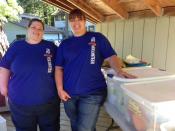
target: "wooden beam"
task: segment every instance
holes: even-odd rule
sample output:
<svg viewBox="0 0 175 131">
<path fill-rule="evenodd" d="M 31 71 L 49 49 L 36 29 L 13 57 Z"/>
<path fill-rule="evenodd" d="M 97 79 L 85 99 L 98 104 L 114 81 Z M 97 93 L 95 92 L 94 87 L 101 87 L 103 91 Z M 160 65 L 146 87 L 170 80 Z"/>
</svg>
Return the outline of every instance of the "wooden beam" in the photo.
<svg viewBox="0 0 175 131">
<path fill-rule="evenodd" d="M 175 3 L 175 0 L 168 0 L 170 1 L 174 3 Z"/>
<path fill-rule="evenodd" d="M 144 0 L 145 4 L 157 15 L 155 16 L 162 16 L 163 14 L 163 9 L 160 5 L 158 1 L 159 0 Z"/>
<path fill-rule="evenodd" d="M 90 17 L 87 17 L 87 21 L 88 21 L 94 24 L 98 23 L 99 22 Z"/>
<path fill-rule="evenodd" d="M 114 14 L 114 15 L 105 16 L 105 22 L 109 22 L 112 21 L 116 19 L 122 19 L 120 17 Z"/>
<path fill-rule="evenodd" d="M 145 18 L 150 18 L 155 17 L 155 15 L 153 11 L 149 9 L 145 10 L 143 10 L 139 11 L 129 12 L 129 19 L 134 18 L 142 19 Z"/>
<path fill-rule="evenodd" d="M 121 3 L 122 1 L 122 3 L 135 2 L 137 0 L 117 0 Z"/>
<path fill-rule="evenodd" d="M 68 11 L 69 13 L 71 9 L 66 6 L 65 6 L 62 4 L 58 2 L 56 1 L 58 0 L 42 0 L 45 2 L 54 6 L 58 7 L 58 8 L 63 10 L 68 13 Z"/>
<path fill-rule="evenodd" d="M 165 7 L 164 10 L 164 15 L 167 16 L 175 16 L 175 6 L 173 7 Z"/>
<path fill-rule="evenodd" d="M 62 0 L 42 0 L 45 2 L 52 5 L 57 7 L 61 9 L 67 13 L 69 13 L 72 9 L 77 8 L 77 6 L 76 8 L 73 4 L 72 6 L 71 3 L 66 2 L 68 1 Z M 87 20 L 93 23 L 97 23 L 100 22 L 90 16 L 89 15 L 85 16 L 87 17 Z M 66 3 L 63 3 L 64 2 Z"/>
<path fill-rule="evenodd" d="M 62 5 L 67 6 L 69 6 L 67 7 L 72 9 L 70 10 L 69 10 L 68 14 L 70 11 L 76 8 L 74 5 L 69 2 L 65 0 L 55 0 L 61 3 Z M 98 21 L 92 18 L 92 17 L 88 15 L 86 16 L 89 21 L 93 23 L 97 23 Z"/>
<path fill-rule="evenodd" d="M 70 8 L 71 10 L 75 8 L 75 6 L 65 0 L 54 0 L 61 4 L 65 6 L 66 7 Z"/>
<path fill-rule="evenodd" d="M 66 0 L 75 6 L 76 7 L 80 9 L 88 15 L 94 19 L 99 22 L 103 22 L 104 20 L 104 16 L 102 15 L 94 9 L 88 5 L 87 4 L 84 0 Z"/>
<path fill-rule="evenodd" d="M 155 17 L 155 14 L 150 10 L 141 10 L 143 11 L 139 11 L 129 12 L 129 18 L 128 19 L 136 18 L 141 19 L 146 18 L 150 18 Z M 113 21 L 114 20 L 120 19 L 120 17 L 118 17 L 115 15 L 109 15 L 111 16 L 106 16 L 105 18 L 105 22 L 109 21 Z"/>
<path fill-rule="evenodd" d="M 141 10 L 143 11 L 139 11 L 129 12 L 129 19 L 136 18 L 140 19 L 147 18 L 151 18 L 155 17 L 155 14 L 150 10 Z M 173 7 L 164 7 L 164 16 L 175 16 L 175 6 L 171 6 Z M 105 16 L 105 22 L 108 21 L 112 21 L 117 19 L 121 19 L 115 15 L 108 15 L 110 16 Z"/>
<path fill-rule="evenodd" d="M 121 1 L 117 0 L 102 0 L 102 2 L 113 10 L 119 17 L 123 19 L 127 19 L 128 17 L 128 12 L 125 10 L 123 8 L 120 4 L 119 2 Z"/>
</svg>

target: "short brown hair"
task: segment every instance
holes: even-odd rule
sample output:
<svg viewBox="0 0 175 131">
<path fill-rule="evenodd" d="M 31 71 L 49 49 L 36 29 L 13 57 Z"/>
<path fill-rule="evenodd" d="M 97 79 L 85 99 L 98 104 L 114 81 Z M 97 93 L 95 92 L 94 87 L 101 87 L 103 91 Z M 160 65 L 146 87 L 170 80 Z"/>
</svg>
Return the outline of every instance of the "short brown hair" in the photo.
<svg viewBox="0 0 175 131">
<path fill-rule="evenodd" d="M 42 24 L 43 28 L 43 31 L 45 29 L 43 21 L 39 19 L 35 18 L 34 18 L 30 20 L 28 24 L 28 28 L 29 27 L 31 26 L 33 22 L 38 22 Z"/>
<path fill-rule="evenodd" d="M 86 17 L 84 13 L 79 9 L 74 9 L 70 12 L 69 16 L 69 20 L 74 19 L 77 17 L 77 18 L 86 20 Z"/>
</svg>

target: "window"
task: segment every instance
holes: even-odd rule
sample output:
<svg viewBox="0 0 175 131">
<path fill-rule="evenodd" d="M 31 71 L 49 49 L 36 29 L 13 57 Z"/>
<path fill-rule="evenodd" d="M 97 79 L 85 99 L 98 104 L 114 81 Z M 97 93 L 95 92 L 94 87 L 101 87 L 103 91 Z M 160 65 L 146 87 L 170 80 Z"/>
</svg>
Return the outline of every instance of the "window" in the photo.
<svg viewBox="0 0 175 131">
<path fill-rule="evenodd" d="M 66 15 L 63 13 L 61 13 L 56 16 L 55 17 L 55 21 L 65 21 L 66 19 Z"/>
<path fill-rule="evenodd" d="M 94 25 L 90 25 L 92 26 L 88 26 L 88 31 L 90 31 L 94 32 L 95 30 L 95 29 Z"/>
<path fill-rule="evenodd" d="M 27 38 L 25 37 L 27 36 L 23 34 L 21 35 L 16 35 L 16 40 L 19 40 Z"/>
</svg>

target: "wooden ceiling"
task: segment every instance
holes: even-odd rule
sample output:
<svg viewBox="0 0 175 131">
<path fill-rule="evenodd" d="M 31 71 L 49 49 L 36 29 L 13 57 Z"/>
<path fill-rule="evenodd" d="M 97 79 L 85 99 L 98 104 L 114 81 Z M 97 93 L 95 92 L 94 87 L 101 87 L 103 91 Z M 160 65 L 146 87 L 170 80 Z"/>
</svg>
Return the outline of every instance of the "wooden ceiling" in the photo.
<svg viewBox="0 0 175 131">
<path fill-rule="evenodd" d="M 114 19 L 128 19 L 134 17 L 151 17 L 156 16 L 171 15 L 175 15 L 175 0 L 42 0 L 44 1 L 60 8 L 69 13 L 72 9 L 77 8 L 81 9 L 87 16 L 87 17 L 90 21 L 95 23 L 113 20 Z"/>
</svg>

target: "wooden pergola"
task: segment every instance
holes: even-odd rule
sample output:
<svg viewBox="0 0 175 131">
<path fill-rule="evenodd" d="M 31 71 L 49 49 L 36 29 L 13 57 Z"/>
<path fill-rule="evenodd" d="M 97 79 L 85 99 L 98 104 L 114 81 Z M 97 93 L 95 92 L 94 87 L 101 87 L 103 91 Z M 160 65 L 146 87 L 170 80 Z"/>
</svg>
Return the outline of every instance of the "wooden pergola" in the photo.
<svg viewBox="0 0 175 131">
<path fill-rule="evenodd" d="M 87 17 L 91 22 L 96 23 L 108 21 L 116 19 L 127 19 L 135 17 L 140 17 L 138 18 L 145 17 L 150 17 L 168 15 L 175 15 L 175 0 L 42 0 L 53 5 L 69 13 L 72 9 L 77 8 L 81 9 L 87 16 Z"/>
</svg>

